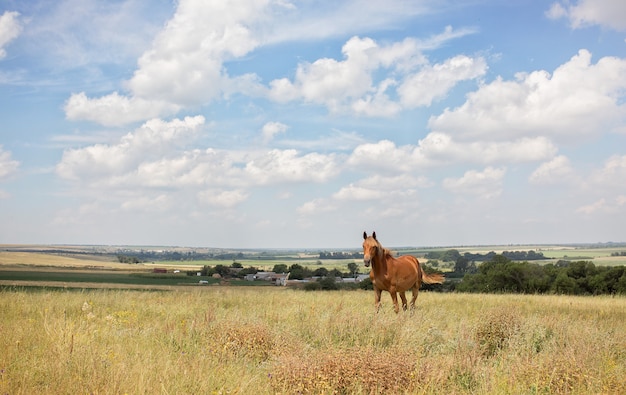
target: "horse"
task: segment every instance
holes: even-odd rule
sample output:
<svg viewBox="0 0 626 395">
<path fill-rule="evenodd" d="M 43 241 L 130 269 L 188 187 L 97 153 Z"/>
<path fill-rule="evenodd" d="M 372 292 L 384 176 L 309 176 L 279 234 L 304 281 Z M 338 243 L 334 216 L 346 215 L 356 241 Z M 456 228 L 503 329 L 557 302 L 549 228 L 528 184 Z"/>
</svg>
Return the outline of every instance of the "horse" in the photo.
<svg viewBox="0 0 626 395">
<path fill-rule="evenodd" d="M 368 237 L 365 231 L 363 235 L 364 240 L 363 244 L 364 264 L 368 268 L 371 263 L 370 277 L 375 293 L 375 304 L 376 312 L 379 312 L 381 295 L 383 290 L 388 291 L 392 298 L 396 315 L 399 311 L 397 296 L 399 292 L 404 311 L 407 311 L 407 301 L 405 292 L 410 289 L 412 290 L 412 299 L 410 304 L 411 312 L 415 310 L 415 302 L 422 282 L 426 284 L 441 284 L 444 280 L 444 276 L 440 274 L 427 274 L 419 262 L 417 258 L 407 255 L 394 258 L 390 250 L 382 246 L 376 237 L 376 232 L 374 232 Z"/>
</svg>

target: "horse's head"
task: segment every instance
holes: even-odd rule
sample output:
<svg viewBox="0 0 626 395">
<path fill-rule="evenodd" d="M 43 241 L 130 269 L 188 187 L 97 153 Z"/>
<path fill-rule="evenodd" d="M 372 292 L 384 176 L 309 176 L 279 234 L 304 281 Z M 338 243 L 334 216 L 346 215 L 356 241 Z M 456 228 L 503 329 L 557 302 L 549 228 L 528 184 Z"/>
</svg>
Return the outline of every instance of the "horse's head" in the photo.
<svg viewBox="0 0 626 395">
<path fill-rule="evenodd" d="M 371 236 L 367 236 L 367 232 L 364 232 L 363 235 L 364 240 L 363 244 L 364 264 L 367 267 L 369 267 L 372 261 L 372 259 L 378 255 L 382 255 L 383 251 L 382 245 L 377 241 L 375 232 L 373 232 Z"/>
</svg>

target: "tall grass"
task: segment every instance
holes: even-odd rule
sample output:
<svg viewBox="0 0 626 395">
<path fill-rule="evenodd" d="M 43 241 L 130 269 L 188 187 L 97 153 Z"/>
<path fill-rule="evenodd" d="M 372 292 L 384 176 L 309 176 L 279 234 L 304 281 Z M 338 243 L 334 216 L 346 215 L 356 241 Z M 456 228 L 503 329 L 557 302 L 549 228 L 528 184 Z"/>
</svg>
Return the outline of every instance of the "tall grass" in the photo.
<svg viewBox="0 0 626 395">
<path fill-rule="evenodd" d="M 179 292 L 151 292 L 112 290 L 26 292 L 20 289 L 0 291 L 0 393 L 21 394 L 44 393 L 140 394 L 223 393 L 422 393 L 611 394 L 626 393 L 626 298 L 546 296 L 482 295 L 420 293 L 416 314 L 394 314 L 387 293 L 379 315 L 374 313 L 372 291 L 309 292 L 280 288 L 209 287 Z"/>
</svg>

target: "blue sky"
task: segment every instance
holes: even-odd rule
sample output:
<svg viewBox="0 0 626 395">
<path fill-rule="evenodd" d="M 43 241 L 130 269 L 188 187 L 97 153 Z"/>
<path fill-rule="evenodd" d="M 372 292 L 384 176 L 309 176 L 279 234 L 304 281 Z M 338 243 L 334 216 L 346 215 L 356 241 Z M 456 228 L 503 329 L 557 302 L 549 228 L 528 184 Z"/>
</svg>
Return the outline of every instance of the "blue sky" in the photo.
<svg viewBox="0 0 626 395">
<path fill-rule="evenodd" d="M 0 243 L 167 245 L 251 248 L 360 248 L 362 231 L 374 231 L 387 246 L 432 246 L 625 241 L 626 205 L 626 4 L 622 0 L 492 1 L 357 1 L 330 2 L 310 0 L 159 1 L 5 1 L 0 4 Z"/>
</svg>

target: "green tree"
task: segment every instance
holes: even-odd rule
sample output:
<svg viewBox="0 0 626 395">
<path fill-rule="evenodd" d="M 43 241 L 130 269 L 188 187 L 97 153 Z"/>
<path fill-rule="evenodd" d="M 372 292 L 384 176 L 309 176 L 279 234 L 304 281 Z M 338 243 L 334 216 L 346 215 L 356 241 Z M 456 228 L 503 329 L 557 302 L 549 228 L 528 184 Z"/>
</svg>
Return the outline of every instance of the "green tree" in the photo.
<svg viewBox="0 0 626 395">
<path fill-rule="evenodd" d="M 308 277 L 312 274 L 311 271 L 298 264 L 294 264 L 289 267 L 290 279 L 298 280 L 302 280 L 307 277 Z"/>
<path fill-rule="evenodd" d="M 318 283 L 319 283 L 322 290 L 335 290 L 339 289 L 334 277 L 326 277 L 318 279 Z"/>
<path fill-rule="evenodd" d="M 447 262 L 456 262 L 461 256 L 461 255 L 458 250 L 454 249 L 450 249 L 445 252 L 441 258 L 442 261 Z"/>
<path fill-rule="evenodd" d="M 214 268 L 214 272 L 218 274 L 222 277 L 225 278 L 230 276 L 230 268 L 226 267 L 228 266 L 220 265 L 216 265 Z"/>
<path fill-rule="evenodd" d="M 576 282 L 573 278 L 569 277 L 566 272 L 560 272 L 557 276 L 553 284 L 552 288 L 555 293 L 562 294 L 574 294 L 578 293 L 578 288 Z"/>
<path fill-rule="evenodd" d="M 351 276 L 353 276 L 353 277 L 357 275 L 359 271 L 357 263 L 351 262 L 347 264 L 348 270 Z"/>
<path fill-rule="evenodd" d="M 273 267 L 272 271 L 277 274 L 284 273 L 288 272 L 288 266 L 285 264 L 277 264 Z"/>
<path fill-rule="evenodd" d="M 314 276 L 324 277 L 328 275 L 328 269 L 321 267 L 322 268 L 317 268 L 313 273 Z"/>
</svg>

